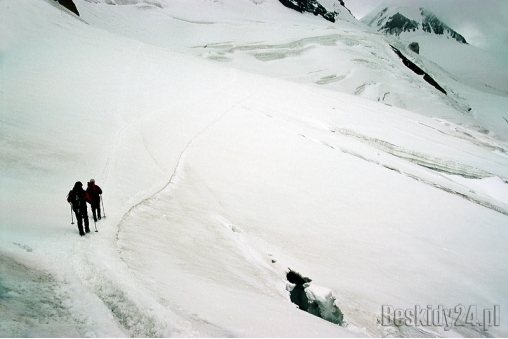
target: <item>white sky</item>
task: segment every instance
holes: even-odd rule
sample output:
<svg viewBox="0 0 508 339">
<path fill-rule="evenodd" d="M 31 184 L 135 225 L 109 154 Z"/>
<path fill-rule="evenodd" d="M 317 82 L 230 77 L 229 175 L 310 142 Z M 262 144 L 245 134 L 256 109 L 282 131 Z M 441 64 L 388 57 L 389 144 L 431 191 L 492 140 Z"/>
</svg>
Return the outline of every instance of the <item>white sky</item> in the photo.
<svg viewBox="0 0 508 339">
<path fill-rule="evenodd" d="M 493 50 L 503 55 L 508 55 L 508 0 L 490 0 L 486 1 L 470 0 L 408 0 L 404 1 L 398 0 L 398 3 L 405 2 L 409 4 L 418 3 L 432 11 L 442 20 L 455 30 L 464 36 L 468 42 L 476 46 Z M 389 4 L 394 0 L 345 0 L 346 5 L 359 20 L 371 11 L 376 7 L 384 3 Z"/>
<path fill-rule="evenodd" d="M 345 0 L 346 7 L 351 10 L 351 11 L 354 15 L 356 18 L 360 19 L 365 15 L 369 13 L 369 12 L 383 2 L 376 0 Z"/>
</svg>

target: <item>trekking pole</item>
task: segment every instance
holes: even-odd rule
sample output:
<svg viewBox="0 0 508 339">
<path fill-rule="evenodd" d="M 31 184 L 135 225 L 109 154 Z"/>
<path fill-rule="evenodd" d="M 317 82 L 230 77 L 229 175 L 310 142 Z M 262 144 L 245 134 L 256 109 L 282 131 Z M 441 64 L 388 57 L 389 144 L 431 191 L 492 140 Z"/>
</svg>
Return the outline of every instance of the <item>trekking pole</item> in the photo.
<svg viewBox="0 0 508 339">
<path fill-rule="evenodd" d="M 74 225 L 73 216 L 72 206 L 70 206 L 71 218 L 71 225 Z"/>
<path fill-rule="evenodd" d="M 103 218 L 106 218 L 104 206 L 102 197 L 102 193 L 100 196 L 100 199 L 102 204 L 102 208 Z"/>
<path fill-rule="evenodd" d="M 95 228 L 95 232 L 98 232 L 96 224 L 96 219 L 94 215 L 93 214 L 93 208 L 91 205 L 92 212 L 94 223 Z"/>
</svg>

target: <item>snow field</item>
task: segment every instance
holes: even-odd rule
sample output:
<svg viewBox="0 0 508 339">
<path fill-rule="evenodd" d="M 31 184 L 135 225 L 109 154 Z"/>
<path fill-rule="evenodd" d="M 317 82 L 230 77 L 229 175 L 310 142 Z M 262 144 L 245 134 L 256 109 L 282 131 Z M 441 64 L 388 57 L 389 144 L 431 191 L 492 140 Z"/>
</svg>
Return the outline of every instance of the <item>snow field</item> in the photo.
<svg viewBox="0 0 508 339">
<path fill-rule="evenodd" d="M 289 11 L 276 0 L 271 0 L 256 4 L 250 1 L 230 2 L 210 2 L 197 0 L 190 2 L 175 1 L 161 2 L 161 7 L 123 6 L 113 6 L 100 3 L 95 5 L 85 1 L 80 5 L 86 16 L 97 27 L 145 42 L 224 63 L 229 66 L 255 73 L 300 82 L 356 95 L 429 116 L 439 117 L 465 126 L 469 129 L 484 131 L 504 141 L 508 131 L 508 125 L 504 124 L 502 107 L 507 105 L 505 85 L 508 68 L 484 51 L 470 45 L 465 45 L 437 37 L 417 36 L 413 38 L 420 42 L 423 57 L 411 52 L 403 40 L 373 32 L 364 24 L 346 16 L 336 25 L 313 15 Z M 448 92 L 448 96 L 442 95 L 420 77 L 408 70 L 390 48 L 388 44 L 394 45 L 413 61 L 429 73 Z M 491 97 L 485 93 L 495 93 Z M 456 61 L 459 54 L 461 62 Z"/>
<path fill-rule="evenodd" d="M 448 335 L 440 328 L 382 327 L 377 324 L 383 303 L 402 308 L 443 303 L 450 307 L 463 303 L 490 309 L 493 304 L 508 305 L 505 292 L 507 173 L 506 143 L 442 119 L 427 117 L 330 90 L 268 78 L 94 28 L 51 5 L 52 1 L 0 1 L 0 21 L 15 30 L 1 30 L 1 184 L 0 249 L 1 279 L 2 336 L 317 336 Z M 93 177 L 103 189 L 107 218 L 97 223 L 98 231 L 79 239 L 75 225 L 69 225 L 69 208 L 63 199 L 76 180 L 87 181 Z M 346 326 L 338 326 L 298 310 L 289 300 L 285 275 L 289 266 L 314 280 L 318 299 L 330 290 L 345 317 Z M 472 328 L 453 328 L 453 335 L 506 335 L 505 326 L 484 333 Z M 122 23 L 108 7 L 112 25 Z M 210 10 L 207 20 L 219 14 Z"/>
<path fill-rule="evenodd" d="M 371 312 L 376 315 L 375 306 L 384 298 L 395 299 L 406 305 L 423 299 L 430 304 L 441 300 L 454 300 L 471 286 L 462 262 L 471 253 L 482 253 L 482 260 L 468 259 L 468 266 L 485 273 L 492 284 L 492 291 L 479 290 L 472 299 L 493 292 L 501 299 L 503 294 L 495 285 L 502 284 L 502 274 L 485 272 L 484 260 L 502 266 L 498 253 L 500 243 L 494 244 L 489 240 L 493 232 L 499 237 L 502 231 L 497 226 L 504 218 L 503 214 L 489 212 L 480 207 L 472 207 L 467 200 L 445 193 L 436 192 L 434 188 L 362 159 L 340 151 L 356 144 L 337 142 L 336 134 L 322 127 L 330 123 L 325 117 L 346 115 L 349 123 L 354 124 L 353 111 L 359 106 L 344 104 L 338 115 L 327 114 L 295 99 L 308 97 L 310 92 L 297 86 L 287 85 L 289 90 L 283 93 L 265 88 L 263 93 L 244 102 L 196 139 L 185 153 L 174 183 L 149 200 L 122 224 L 121 233 L 126 262 L 142 272 L 139 278 L 149 280 L 160 293 L 164 293 L 167 277 L 159 275 L 163 267 L 174 272 L 170 277 L 181 276 L 183 271 L 215 281 L 223 282 L 224 288 L 245 284 L 245 290 L 258 289 L 260 271 L 272 279 L 268 286 L 280 284 L 285 269 L 299 267 L 322 285 L 330 287 L 339 294 L 339 306 L 352 326 L 367 327 L 367 333 L 376 333 L 371 316 L 361 320 L 348 318 L 351 298 L 363 309 L 372 307 Z M 422 141 L 408 139 L 408 129 L 418 136 L 443 138 L 443 134 L 406 118 L 400 119 L 393 110 L 393 120 L 402 121 L 404 139 L 398 139 L 394 131 L 387 131 L 398 143 L 415 142 L 419 145 Z M 149 242 L 140 244 L 136 228 L 142 220 L 151 220 Z M 420 175 L 429 175 L 436 182 L 443 176 L 397 160 L 392 166 L 407 166 Z M 237 312 L 233 323 L 241 323 L 242 313 L 251 314 L 250 303 L 231 305 Z M 381 297 L 372 288 L 370 275 L 376 271 L 376 281 L 387 296 Z M 245 243 L 235 240 L 246 235 L 256 240 L 254 249 L 245 250 Z M 275 257 L 280 282 L 273 281 L 273 268 L 267 267 Z M 340 100 L 322 97 L 320 101 L 340 107 Z M 466 225 L 469 235 L 462 237 L 452 235 Z M 151 261 L 163 251 L 170 252 L 160 261 Z M 455 142 L 439 144 L 450 152 Z M 218 210 L 221 220 L 226 219 L 226 228 L 216 221 Z M 371 124 L 381 114 L 369 114 Z M 427 300 L 429 287 L 433 289 L 435 296 Z M 190 302 L 174 301 L 190 308 Z M 281 288 L 272 287 L 273 293 L 280 293 Z M 366 118 L 357 114 L 355 118 L 361 121 Z M 284 106 L 280 112 L 275 101 Z M 391 246 L 401 252 L 392 254 Z M 304 115 L 310 123 L 300 121 Z M 454 156 L 460 156 L 460 151 L 454 150 Z M 450 276 L 444 281 L 436 277 Z M 472 237 L 470 228 L 477 230 Z M 406 276 L 416 277 L 407 282 Z M 433 145 L 435 155 L 439 146 Z"/>
</svg>

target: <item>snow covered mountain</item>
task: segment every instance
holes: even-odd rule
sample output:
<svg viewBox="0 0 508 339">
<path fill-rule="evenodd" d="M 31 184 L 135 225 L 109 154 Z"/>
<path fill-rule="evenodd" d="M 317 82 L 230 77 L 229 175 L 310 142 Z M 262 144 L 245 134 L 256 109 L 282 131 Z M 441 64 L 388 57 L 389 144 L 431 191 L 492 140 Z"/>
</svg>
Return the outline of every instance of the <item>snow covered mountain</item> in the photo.
<svg viewBox="0 0 508 339">
<path fill-rule="evenodd" d="M 420 56 L 411 52 L 402 38 L 376 33 L 343 11 L 335 22 L 287 8 L 277 0 L 74 0 L 80 17 L 51 0 L 2 0 L 0 4 L 0 336 L 143 337 L 234 337 L 474 336 L 508 336 L 506 308 L 508 191 L 507 96 L 503 86 L 503 69 L 494 64 L 483 65 L 493 75 L 487 88 L 480 76 L 459 74 L 470 65 L 460 62 L 450 69 L 428 57 L 431 44 L 423 44 Z M 98 232 L 79 237 L 66 197 L 75 182 L 92 178 L 102 187 L 106 217 L 97 223 Z M 441 312 L 447 324 L 426 318 L 402 323 L 381 311 L 387 305 L 409 316 L 420 308 Z M 432 77 L 446 93 L 429 84 L 414 66 Z M 461 306 L 476 311 L 476 319 L 460 317 Z M 468 53 L 476 47 L 451 41 Z"/>
<path fill-rule="evenodd" d="M 425 8 L 425 1 L 411 1 L 411 2 L 392 0 L 384 5 L 380 5 L 369 14 L 363 17 L 361 21 L 376 31 L 392 36 L 400 44 L 405 46 L 413 61 L 418 60 L 417 64 L 434 74 L 443 72 L 461 83 L 480 91 L 505 96 L 508 92 L 508 85 L 506 81 L 508 74 L 506 64 L 495 57 L 488 52 L 476 46 L 470 45 L 462 35 L 451 28 L 430 11 Z M 468 3 L 467 6 L 476 7 L 477 11 L 482 11 L 481 3 Z M 441 70 L 431 70 L 437 64 Z M 469 104 L 469 108 L 475 109 L 474 105 Z"/>
<path fill-rule="evenodd" d="M 399 36 L 403 33 L 410 33 L 407 35 L 413 35 L 425 33 L 445 36 L 445 37 L 453 39 L 461 43 L 467 44 L 466 39 L 460 34 L 441 21 L 435 14 L 422 7 L 394 6 L 390 7 L 385 7 L 380 11 L 375 10 L 370 14 L 363 18 L 361 21 L 380 32 Z"/>
</svg>

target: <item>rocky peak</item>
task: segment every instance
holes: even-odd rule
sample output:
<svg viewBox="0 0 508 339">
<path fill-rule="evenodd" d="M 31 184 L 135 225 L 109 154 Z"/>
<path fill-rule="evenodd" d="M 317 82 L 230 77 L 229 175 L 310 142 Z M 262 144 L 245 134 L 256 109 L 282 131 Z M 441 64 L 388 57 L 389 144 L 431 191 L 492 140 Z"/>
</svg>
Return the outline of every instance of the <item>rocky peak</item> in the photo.
<svg viewBox="0 0 508 339">
<path fill-rule="evenodd" d="M 443 22 L 435 15 L 431 12 L 421 7 L 417 9 L 412 9 L 404 7 L 400 7 L 392 8 L 386 7 L 378 12 L 365 17 L 361 21 L 381 32 L 388 34 L 399 36 L 403 33 L 422 32 L 438 35 L 444 35 L 454 39 L 459 42 L 468 44 L 466 40 L 462 35 L 455 31 Z"/>
<path fill-rule="evenodd" d="M 467 44 L 466 39 L 461 35 L 445 24 L 435 16 L 432 12 L 428 11 L 423 8 L 420 8 L 421 14 L 423 18 L 422 23 L 422 28 L 425 32 L 440 35 L 446 34 L 453 38 L 459 42 Z"/>
</svg>

